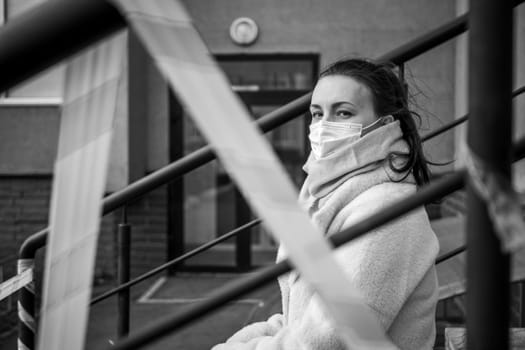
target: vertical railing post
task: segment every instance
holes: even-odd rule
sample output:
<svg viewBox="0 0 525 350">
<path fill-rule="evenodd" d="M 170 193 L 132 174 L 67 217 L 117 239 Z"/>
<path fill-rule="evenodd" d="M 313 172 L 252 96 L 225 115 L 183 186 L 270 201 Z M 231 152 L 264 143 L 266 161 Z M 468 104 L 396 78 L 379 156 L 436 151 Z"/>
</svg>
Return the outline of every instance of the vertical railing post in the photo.
<svg viewBox="0 0 525 350">
<path fill-rule="evenodd" d="M 118 226 L 118 284 L 120 285 L 129 281 L 130 277 L 130 243 L 131 227 L 127 222 L 127 210 L 125 206 L 123 209 L 123 215 L 122 222 Z M 129 333 L 130 319 L 130 292 L 129 287 L 119 292 L 118 297 L 118 337 L 120 338 L 125 336 Z"/>
<path fill-rule="evenodd" d="M 34 281 L 36 273 L 33 271 L 33 281 L 20 289 L 18 303 L 17 303 L 19 323 L 18 346 L 18 350 L 33 350 L 35 347 L 35 339 L 37 324 L 35 318 L 35 285 Z M 26 239 L 20 248 L 19 253 L 19 258 L 17 264 L 17 273 L 19 274 L 30 268 L 34 268 L 35 255 L 38 249 L 46 244 L 47 238 L 47 230 L 44 229 Z"/>
<path fill-rule="evenodd" d="M 184 177 L 180 177 L 170 182 L 167 186 L 168 207 L 167 214 L 167 260 L 170 261 L 184 254 L 185 250 L 184 225 L 184 194 L 185 192 Z M 169 157 L 171 163 L 184 157 L 184 109 L 177 99 L 174 93 L 169 89 L 168 111 L 169 119 Z M 167 270 L 169 275 L 175 274 L 176 270 L 181 268 L 182 263 Z"/>
<path fill-rule="evenodd" d="M 511 99 L 512 81 L 512 55 L 513 29 L 512 2 L 508 0 L 495 1 L 491 0 L 470 1 L 471 10 L 469 20 L 469 111 L 472 118 L 468 130 L 468 148 L 489 168 L 510 178 L 512 111 Z M 467 187 L 468 202 L 467 238 L 468 244 L 467 269 L 467 345 L 469 350 L 488 349 L 507 349 L 509 341 L 508 337 L 509 315 L 509 255 L 502 252 L 500 243 L 488 214 L 486 203 L 480 198 L 470 182 Z"/>
<path fill-rule="evenodd" d="M 18 309 L 19 324 L 18 347 L 19 350 L 31 350 L 35 349 L 36 324 L 35 319 L 35 286 L 34 281 L 21 288 L 19 292 Z M 34 268 L 34 254 L 32 258 L 19 257 L 17 264 L 17 273 L 20 274 L 30 268 Z M 35 274 L 33 274 L 34 279 Z"/>
<path fill-rule="evenodd" d="M 236 266 L 239 271 L 247 271 L 251 269 L 252 265 L 252 253 L 251 249 L 252 243 L 251 229 L 240 234 L 235 237 L 235 254 Z M 235 202 L 236 228 L 251 220 L 251 216 L 250 209 L 239 190 L 235 189 Z"/>
</svg>

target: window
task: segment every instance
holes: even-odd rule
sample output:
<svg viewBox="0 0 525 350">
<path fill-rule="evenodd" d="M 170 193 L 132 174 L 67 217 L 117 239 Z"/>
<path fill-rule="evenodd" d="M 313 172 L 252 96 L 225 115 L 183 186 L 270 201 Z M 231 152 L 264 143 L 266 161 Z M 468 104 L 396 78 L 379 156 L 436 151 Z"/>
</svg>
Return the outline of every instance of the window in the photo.
<svg viewBox="0 0 525 350">
<path fill-rule="evenodd" d="M 3 94 L 2 99 L 2 103 L 10 102 L 26 104 L 41 103 L 61 103 L 63 80 L 65 68 L 63 64 L 49 69 L 13 88 Z M 0 0 L 0 25 L 2 25 L 11 19 L 45 2 L 47 0 Z"/>
</svg>

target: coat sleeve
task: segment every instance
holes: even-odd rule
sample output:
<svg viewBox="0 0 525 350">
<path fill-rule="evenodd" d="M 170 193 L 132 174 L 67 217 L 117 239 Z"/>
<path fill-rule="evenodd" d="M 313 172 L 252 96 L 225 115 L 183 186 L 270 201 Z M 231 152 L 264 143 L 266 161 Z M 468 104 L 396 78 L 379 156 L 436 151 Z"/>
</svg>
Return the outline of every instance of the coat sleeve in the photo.
<svg viewBox="0 0 525 350">
<path fill-rule="evenodd" d="M 273 336 L 277 334 L 283 327 L 283 315 L 279 313 L 273 315 L 266 321 L 253 323 L 241 329 L 228 339 L 227 342 L 232 343 L 241 342 L 247 342 L 253 339 L 265 336 Z"/>
<path fill-rule="evenodd" d="M 304 316 L 298 324 L 294 324 L 283 326 L 276 334 L 272 335 L 260 336 L 245 342 L 230 338 L 226 343 L 215 346 L 212 350 L 315 350 L 329 349 L 334 350 L 341 350 L 346 349 L 343 344 L 336 335 L 331 322 L 330 323 L 319 303 L 315 296 L 308 305 L 306 310 Z"/>
</svg>

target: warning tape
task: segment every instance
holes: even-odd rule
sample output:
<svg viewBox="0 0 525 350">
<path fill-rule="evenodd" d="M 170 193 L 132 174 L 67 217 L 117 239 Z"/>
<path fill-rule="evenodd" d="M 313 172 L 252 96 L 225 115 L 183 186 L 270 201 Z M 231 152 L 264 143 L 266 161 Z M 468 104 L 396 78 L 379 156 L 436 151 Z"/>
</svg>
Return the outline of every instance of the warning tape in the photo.
<svg viewBox="0 0 525 350">
<path fill-rule="evenodd" d="M 50 225 L 44 277 L 42 310 L 40 319 L 37 349 L 63 350 L 68 349 L 83 349 L 84 343 L 99 228 L 113 128 L 113 122 L 118 106 L 118 97 L 121 85 L 124 59 L 125 36 L 117 35 L 75 57 L 67 64 L 63 104 L 61 110 L 58 150 L 54 169 L 53 190 L 49 219 Z M 21 310 L 21 317 L 30 316 Z"/>
<path fill-rule="evenodd" d="M 0 284 L 0 301 L 14 293 L 23 287 L 27 285 L 33 281 L 33 268 L 30 268 Z"/>
<path fill-rule="evenodd" d="M 465 142 L 462 146 L 462 159 L 467 170 L 472 186 L 476 192 L 486 203 L 488 212 L 494 226 L 495 231 L 501 242 L 502 251 L 509 253 L 515 252 L 525 246 L 525 224 L 522 211 L 523 195 L 515 191 L 509 178 L 500 172 L 494 169 L 470 149 Z"/>
</svg>

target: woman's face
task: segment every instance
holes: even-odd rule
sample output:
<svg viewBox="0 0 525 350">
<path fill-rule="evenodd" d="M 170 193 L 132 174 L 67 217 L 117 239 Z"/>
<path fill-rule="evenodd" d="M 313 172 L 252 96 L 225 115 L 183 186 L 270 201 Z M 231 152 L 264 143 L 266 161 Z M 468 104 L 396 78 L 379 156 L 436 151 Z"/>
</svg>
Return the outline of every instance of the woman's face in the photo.
<svg viewBox="0 0 525 350">
<path fill-rule="evenodd" d="M 368 126 L 378 119 L 374 110 L 372 94 L 369 88 L 351 77 L 340 75 L 332 75 L 321 78 L 318 82 L 313 91 L 310 108 L 313 124 L 320 121 L 345 122 L 360 123 L 364 127 Z"/>
</svg>

